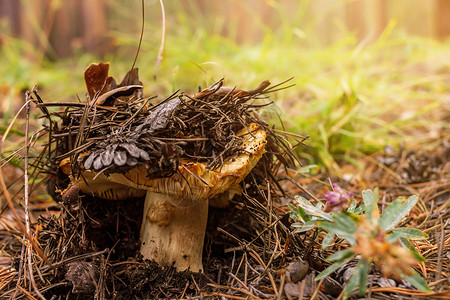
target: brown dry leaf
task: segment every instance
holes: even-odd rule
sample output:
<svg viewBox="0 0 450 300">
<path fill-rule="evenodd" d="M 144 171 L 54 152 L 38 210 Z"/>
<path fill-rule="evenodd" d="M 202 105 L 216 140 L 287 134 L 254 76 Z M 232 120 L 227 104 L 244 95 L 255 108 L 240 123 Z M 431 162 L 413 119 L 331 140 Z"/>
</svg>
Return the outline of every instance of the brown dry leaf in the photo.
<svg viewBox="0 0 450 300">
<path fill-rule="evenodd" d="M 105 83 L 108 78 L 112 78 L 109 80 L 113 80 L 112 77 L 108 77 L 109 67 L 109 63 L 100 63 L 94 64 L 89 65 L 84 72 L 84 76 L 87 90 L 90 98 L 92 100 L 94 96 L 97 92 L 101 90 Z M 109 89 L 104 89 L 104 93 Z M 111 85 L 112 82 L 108 83 Z"/>
<path fill-rule="evenodd" d="M 141 85 L 142 87 L 142 83 L 139 79 L 138 73 L 138 69 L 136 68 L 134 68 L 129 71 L 128 71 L 119 85 L 119 87 L 131 85 Z"/>
</svg>

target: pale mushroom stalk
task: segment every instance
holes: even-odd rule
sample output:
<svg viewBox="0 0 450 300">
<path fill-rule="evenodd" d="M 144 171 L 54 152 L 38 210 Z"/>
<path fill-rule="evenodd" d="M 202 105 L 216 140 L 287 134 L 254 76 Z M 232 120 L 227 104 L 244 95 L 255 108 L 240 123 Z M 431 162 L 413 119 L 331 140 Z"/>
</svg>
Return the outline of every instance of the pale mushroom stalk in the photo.
<svg viewBox="0 0 450 300">
<path fill-rule="evenodd" d="M 172 204 L 178 199 L 168 199 L 167 195 L 151 192 L 147 192 L 144 208 L 144 213 L 141 230 L 141 247 L 140 251 L 143 257 L 153 259 L 161 265 L 173 265 L 178 270 L 185 270 L 189 268 L 194 272 L 203 272 L 202 259 L 202 253 L 208 213 L 208 201 L 187 201 L 186 206 L 176 206 Z"/>
</svg>

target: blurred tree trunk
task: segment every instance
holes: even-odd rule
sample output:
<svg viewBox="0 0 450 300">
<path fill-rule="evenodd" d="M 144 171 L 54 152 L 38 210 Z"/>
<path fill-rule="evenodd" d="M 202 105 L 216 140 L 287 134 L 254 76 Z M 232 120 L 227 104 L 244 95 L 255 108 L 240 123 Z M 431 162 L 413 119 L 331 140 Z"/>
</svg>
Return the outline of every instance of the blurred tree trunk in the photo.
<svg viewBox="0 0 450 300">
<path fill-rule="evenodd" d="M 20 21 L 19 23 L 20 17 L 19 10 L 20 2 L 16 0 L 0 0 L 0 19 L 5 19 L 8 21 L 9 25 L 9 29 L 11 30 L 12 34 L 18 34 L 20 31 Z"/>
<path fill-rule="evenodd" d="M 38 36 L 38 30 L 41 30 L 41 28 L 36 28 L 42 23 L 43 15 L 43 9 L 44 3 L 42 3 L 42 0 L 38 0 L 34 1 L 28 2 L 27 3 L 18 1 L 21 3 L 19 9 L 20 15 L 19 19 L 20 25 L 20 38 L 21 38 L 28 43 L 33 46 L 33 50 L 26 50 L 26 55 L 30 60 L 39 61 L 38 52 L 39 51 L 35 50 L 40 48 L 41 42 Z"/>
<path fill-rule="evenodd" d="M 355 31 L 357 35 L 358 40 L 362 40 L 373 41 L 377 40 L 384 30 L 387 24 L 388 17 L 387 16 L 387 5 L 386 0 L 359 0 L 355 1 L 349 2 L 346 7 L 347 25 L 350 31 Z"/>
<path fill-rule="evenodd" d="M 86 50 L 93 53 L 98 54 L 102 54 L 106 53 L 109 49 L 109 42 L 106 37 L 107 33 L 106 18 L 106 11 L 105 0 L 85 0 L 77 2 L 81 3 L 83 31 L 83 45 Z"/>
<path fill-rule="evenodd" d="M 346 22 L 349 30 L 356 33 L 356 37 L 360 40 L 364 38 L 366 30 L 366 27 L 364 17 L 364 6 L 361 0 L 349 2 L 346 6 Z"/>
<path fill-rule="evenodd" d="M 374 41 L 380 37 L 384 30 L 387 24 L 387 9 L 386 0 L 371 0 L 368 4 L 368 8 L 369 20 L 370 24 L 369 25 L 368 37 L 370 41 Z"/>
<path fill-rule="evenodd" d="M 435 14 L 434 18 L 435 22 L 435 34 L 438 39 L 444 39 L 450 36 L 450 1 L 448 0 L 437 0 L 437 2 L 435 8 Z"/>
<path fill-rule="evenodd" d="M 55 26 L 52 27 L 49 38 L 52 46 L 58 58 L 59 57 L 68 57 L 73 54 L 73 48 L 80 48 L 82 45 L 75 43 L 80 39 L 81 33 L 78 26 L 76 26 L 78 18 L 81 14 L 78 3 L 78 0 L 65 0 L 63 5 L 59 6 L 57 9 L 54 22 Z"/>
</svg>

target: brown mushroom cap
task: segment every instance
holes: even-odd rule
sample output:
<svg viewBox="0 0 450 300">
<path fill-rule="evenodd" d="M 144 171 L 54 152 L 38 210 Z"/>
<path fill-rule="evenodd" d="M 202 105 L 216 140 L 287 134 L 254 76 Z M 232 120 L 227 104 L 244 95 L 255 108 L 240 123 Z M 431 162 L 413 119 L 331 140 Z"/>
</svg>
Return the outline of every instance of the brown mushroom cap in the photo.
<svg viewBox="0 0 450 300">
<path fill-rule="evenodd" d="M 158 193 L 168 194 L 174 199 L 179 199 L 202 200 L 211 198 L 223 193 L 234 186 L 246 177 L 259 160 L 264 153 L 264 149 L 266 142 L 266 134 L 264 130 L 256 124 L 252 124 L 237 133 L 237 136 L 243 137 L 244 141 L 242 147 L 243 151 L 230 157 L 226 158 L 221 168 L 216 170 L 207 170 L 204 163 L 192 162 L 183 163 L 179 168 L 179 173 L 172 175 L 171 177 L 151 179 L 147 177 L 149 166 L 145 165 L 140 165 L 123 173 L 114 173 L 109 176 L 110 180 L 119 183 L 125 184 L 136 189 L 143 189 Z M 182 203 L 172 203 L 179 206 Z"/>
<path fill-rule="evenodd" d="M 176 174 L 163 178 L 150 178 L 146 175 L 153 170 L 152 166 L 141 164 L 122 173 L 108 173 L 107 175 L 90 170 L 82 170 L 80 178 L 76 179 L 71 176 L 70 159 L 63 161 L 60 165 L 61 170 L 75 182 L 83 193 L 92 195 L 102 198 L 114 200 L 121 200 L 132 197 L 137 197 L 145 195 L 145 190 L 170 195 L 172 199 L 181 199 L 194 201 L 210 199 L 233 188 L 246 177 L 265 152 L 266 132 L 257 124 L 253 123 L 236 134 L 243 138 L 242 151 L 225 159 L 222 167 L 216 170 L 207 170 L 205 163 L 182 161 Z M 173 204 L 182 206 L 190 204 L 174 203 Z"/>
</svg>

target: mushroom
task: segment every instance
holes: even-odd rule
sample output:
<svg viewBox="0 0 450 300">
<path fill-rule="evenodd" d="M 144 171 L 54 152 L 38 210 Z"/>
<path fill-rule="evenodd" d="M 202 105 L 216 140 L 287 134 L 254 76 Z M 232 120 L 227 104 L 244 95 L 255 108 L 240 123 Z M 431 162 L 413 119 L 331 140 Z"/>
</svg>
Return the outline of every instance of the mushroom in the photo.
<svg viewBox="0 0 450 300">
<path fill-rule="evenodd" d="M 266 133 L 259 124 L 252 123 L 238 132 L 237 136 L 242 138 L 240 151 L 225 159 L 221 167 L 213 170 L 208 170 L 205 163 L 191 161 L 181 158 L 178 168 L 178 172 L 169 177 L 156 178 L 149 176 L 157 166 L 153 166 L 148 163 L 140 163 L 121 172 L 120 168 L 106 172 L 82 169 L 81 174 L 77 179 L 72 174 L 70 159 L 64 160 L 60 165 L 61 170 L 71 178 L 72 184 L 84 193 L 108 199 L 124 199 L 146 193 L 140 236 L 141 240 L 141 246 L 140 251 L 144 259 L 151 259 L 164 266 L 173 266 L 179 271 L 190 269 L 194 272 L 203 272 L 202 253 L 207 220 L 209 202 L 219 206 L 226 206 L 228 199 L 239 191 L 238 185 L 250 172 L 265 152 L 266 138 Z"/>
</svg>

